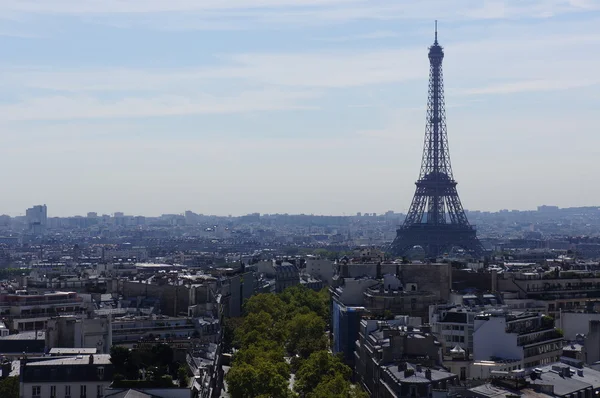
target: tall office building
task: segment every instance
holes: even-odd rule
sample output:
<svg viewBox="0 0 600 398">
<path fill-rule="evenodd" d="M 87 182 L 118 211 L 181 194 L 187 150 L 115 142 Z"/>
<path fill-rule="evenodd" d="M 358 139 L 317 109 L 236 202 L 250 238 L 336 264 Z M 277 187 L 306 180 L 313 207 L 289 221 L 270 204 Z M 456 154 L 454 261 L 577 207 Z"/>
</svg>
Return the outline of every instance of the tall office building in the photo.
<svg viewBox="0 0 600 398">
<path fill-rule="evenodd" d="M 44 205 L 36 205 L 26 210 L 26 217 L 29 228 L 31 232 L 38 233 L 44 233 L 46 229 L 47 225 L 47 207 L 44 203 Z"/>
</svg>

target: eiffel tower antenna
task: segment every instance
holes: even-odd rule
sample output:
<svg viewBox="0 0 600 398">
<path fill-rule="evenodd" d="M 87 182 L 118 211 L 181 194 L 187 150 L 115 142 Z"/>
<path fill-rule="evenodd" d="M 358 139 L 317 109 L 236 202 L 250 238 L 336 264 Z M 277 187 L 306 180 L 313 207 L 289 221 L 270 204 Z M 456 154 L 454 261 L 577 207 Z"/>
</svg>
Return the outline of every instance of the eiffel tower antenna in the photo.
<svg viewBox="0 0 600 398">
<path fill-rule="evenodd" d="M 415 246 L 421 246 L 429 257 L 442 255 L 457 247 L 479 257 L 484 250 L 476 235 L 474 227 L 470 225 L 462 206 L 456 187 L 457 183 L 454 179 L 451 166 L 447 134 L 442 67 L 444 52 L 437 39 L 437 20 L 435 26 L 435 41 L 429 49 L 428 57 L 430 62 L 429 87 L 425 137 L 421 167 L 414 197 L 403 225 L 397 231 L 397 236 L 388 250 L 392 255 L 401 256 L 407 255 Z"/>
</svg>

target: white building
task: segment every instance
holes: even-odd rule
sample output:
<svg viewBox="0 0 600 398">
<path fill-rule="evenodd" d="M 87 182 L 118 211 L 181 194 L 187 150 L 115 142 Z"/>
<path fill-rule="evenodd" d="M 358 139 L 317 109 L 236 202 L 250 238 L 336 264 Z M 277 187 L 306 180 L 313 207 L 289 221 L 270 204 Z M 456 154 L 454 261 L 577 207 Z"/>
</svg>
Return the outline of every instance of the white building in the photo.
<svg viewBox="0 0 600 398">
<path fill-rule="evenodd" d="M 554 328 L 554 319 L 535 313 L 512 313 L 501 310 L 490 310 L 476 316 L 474 321 L 473 344 L 473 359 L 479 361 L 518 360 L 523 370 L 559 361 L 562 354 L 562 334 Z"/>
<path fill-rule="evenodd" d="M 54 397 L 89 398 L 103 397 L 105 390 L 112 384 L 113 372 L 113 367 L 108 354 L 99 354 L 95 355 L 83 355 L 64 357 L 47 357 L 21 361 L 20 398 L 50 398 Z"/>
<path fill-rule="evenodd" d="M 2 322 L 0 320 L 0 337 L 4 337 L 10 335 L 8 327 Z"/>
<path fill-rule="evenodd" d="M 333 279 L 334 273 L 334 265 L 333 261 L 326 259 L 317 258 L 312 256 L 308 256 L 306 260 L 306 273 L 323 281 L 327 284 L 331 285 Z"/>
</svg>

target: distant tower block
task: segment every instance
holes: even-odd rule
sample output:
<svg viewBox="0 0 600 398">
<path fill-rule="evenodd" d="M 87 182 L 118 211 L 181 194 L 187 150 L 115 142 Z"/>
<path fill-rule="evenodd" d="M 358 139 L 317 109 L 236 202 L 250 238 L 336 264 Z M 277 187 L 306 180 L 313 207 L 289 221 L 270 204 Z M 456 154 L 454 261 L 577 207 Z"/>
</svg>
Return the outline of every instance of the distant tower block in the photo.
<svg viewBox="0 0 600 398">
<path fill-rule="evenodd" d="M 456 189 L 457 182 L 453 178 L 449 154 L 445 112 L 442 65 L 444 55 L 443 48 L 437 43 L 437 20 L 434 43 L 429 49 L 430 71 L 426 129 L 422 161 L 419 178 L 416 184 L 416 191 L 406 218 L 403 224 L 397 231 L 397 236 L 388 250 L 392 255 L 401 256 L 408 254 L 416 245 L 422 247 L 427 255 L 431 257 L 450 252 L 454 248 L 461 248 L 478 257 L 485 251 L 476 236 L 476 230 L 469 224 Z"/>
</svg>

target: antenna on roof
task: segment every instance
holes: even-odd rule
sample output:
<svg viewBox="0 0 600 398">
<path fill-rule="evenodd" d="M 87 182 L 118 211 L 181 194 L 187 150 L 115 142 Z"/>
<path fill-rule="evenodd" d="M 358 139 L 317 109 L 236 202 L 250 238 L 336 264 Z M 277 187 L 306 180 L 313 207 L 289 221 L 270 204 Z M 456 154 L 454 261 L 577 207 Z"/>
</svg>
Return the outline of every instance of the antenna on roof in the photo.
<svg viewBox="0 0 600 398">
<path fill-rule="evenodd" d="M 437 44 L 437 20 L 435 20 L 435 44 Z"/>
</svg>

